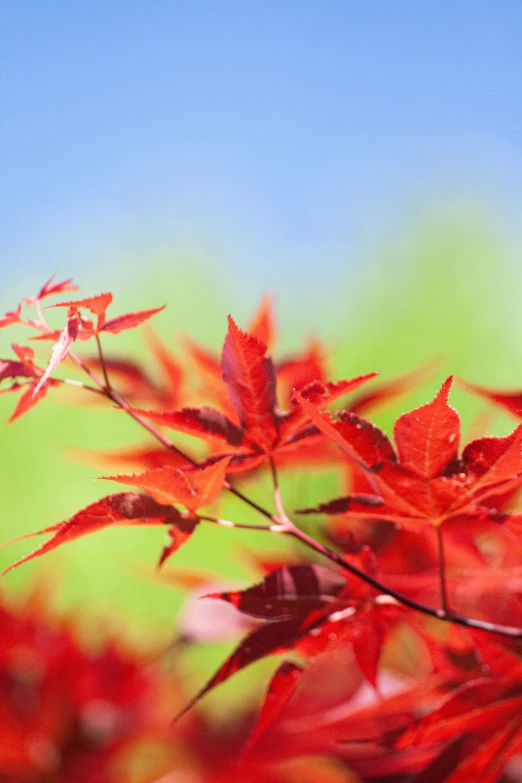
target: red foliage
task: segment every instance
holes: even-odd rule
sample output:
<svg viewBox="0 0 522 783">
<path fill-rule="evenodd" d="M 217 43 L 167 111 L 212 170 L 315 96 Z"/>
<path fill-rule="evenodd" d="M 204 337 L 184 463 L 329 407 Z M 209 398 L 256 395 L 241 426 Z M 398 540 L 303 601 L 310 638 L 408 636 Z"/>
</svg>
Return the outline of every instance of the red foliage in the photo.
<svg viewBox="0 0 522 783">
<path fill-rule="evenodd" d="M 0 703 L 0 781 L 127 780 L 114 764 L 114 755 L 143 732 L 155 732 L 156 740 L 175 750 L 170 767 L 142 779 L 217 781 L 385 781 L 403 783 L 515 781 L 522 757 L 522 661 L 522 512 L 516 506 L 522 479 L 522 424 L 505 437 L 481 436 L 460 447 L 460 417 L 447 401 L 453 379 L 448 378 L 432 401 L 398 417 L 391 438 L 361 414 L 406 391 L 424 375 L 424 369 L 371 387 L 375 372 L 346 380 L 331 380 L 324 349 L 313 339 L 303 351 L 280 361 L 272 358 L 275 336 L 271 302 L 266 298 L 245 332 L 230 318 L 221 356 L 186 341 L 191 371 L 150 331 L 147 341 L 155 369 L 127 357 L 105 356 L 102 345 L 105 333 L 135 328 L 163 307 L 105 318 L 113 296 L 108 293 L 57 304 L 68 309 L 62 331 L 51 330 L 43 317 L 41 299 L 73 290 L 70 280 L 47 284 L 0 320 L 0 326 L 25 325 L 40 339 L 55 342 L 47 366 L 36 363 L 33 349 L 14 344 L 15 358 L 0 361 L 2 391 L 22 392 L 12 419 L 28 411 L 52 387 L 68 383 L 132 416 L 156 443 L 92 457 L 144 469 L 142 473 L 105 477 L 140 490 L 106 496 L 66 520 L 30 535 L 51 534 L 43 545 L 14 564 L 11 569 L 68 541 L 112 525 L 165 525 L 170 539 L 160 556 L 160 565 L 204 523 L 255 530 L 286 538 L 300 547 L 271 557 L 250 556 L 262 578 L 243 589 L 215 589 L 203 599 L 229 608 L 222 620 L 232 633 L 247 629 L 226 660 L 194 698 L 172 704 L 179 718 L 173 729 L 162 711 L 170 688 L 158 687 L 150 672 L 135 662 L 123 664 L 115 651 L 87 660 L 68 631 L 56 631 L 43 650 L 37 647 L 48 631 L 34 632 L 37 615 L 28 620 L 6 614 L 0 652 L 0 688 L 9 683 Z M 194 707 L 200 698 L 251 664 L 274 655 L 281 656 L 256 720 L 241 714 L 220 735 Z M 279 483 L 279 471 L 328 464 L 347 488 L 289 515 Z M 109 699 L 132 715 L 99 745 L 85 746 L 84 695 L 96 703 Z M 44 678 L 13 685 L 9 661 L 19 647 L 43 657 Z M 234 484 L 238 478 L 253 479 L 265 471 L 274 491 L 267 507 Z M 222 495 L 233 494 L 248 513 L 238 522 L 211 515 Z M 520 394 L 467 387 L 520 417 Z M 198 617 L 198 604 L 192 605 L 192 630 L 174 644 L 191 644 L 209 622 L 219 626 L 216 612 Z M 165 429 L 196 436 L 204 445 L 193 452 L 168 439 Z M 76 342 L 90 340 L 96 344 L 97 357 L 80 358 L 72 349 Z M 55 377 L 63 362 L 84 372 L 84 381 Z M 32 688 L 29 713 L 20 712 L 20 688 Z M 299 525 L 304 514 L 315 516 L 315 537 Z M 177 584 L 202 585 L 203 576 L 178 575 Z M 345 408 L 332 413 L 331 406 L 347 395 Z M 36 317 L 25 317 L 25 307 L 35 307 Z M 117 673 L 122 666 L 136 687 Z M 368 382 L 357 398 L 351 393 Z"/>
</svg>

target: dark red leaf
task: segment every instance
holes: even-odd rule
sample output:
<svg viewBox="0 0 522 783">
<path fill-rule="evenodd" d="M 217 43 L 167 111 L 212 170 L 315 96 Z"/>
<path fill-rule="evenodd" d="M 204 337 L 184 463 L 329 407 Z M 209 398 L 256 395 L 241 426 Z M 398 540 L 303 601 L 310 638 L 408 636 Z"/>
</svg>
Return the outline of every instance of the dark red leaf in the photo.
<svg viewBox="0 0 522 783">
<path fill-rule="evenodd" d="M 303 515 L 324 513 L 330 515 L 342 514 L 351 511 L 364 511 L 370 508 L 382 506 L 384 502 L 382 498 L 375 495 L 361 493 L 340 497 L 322 504 L 314 508 L 300 509 L 295 512 Z"/>
<path fill-rule="evenodd" d="M 278 430 L 276 418 L 276 392 L 275 370 L 271 359 L 266 356 L 266 346 L 256 338 L 241 331 L 229 315 L 229 330 L 223 347 L 222 362 L 223 378 L 228 388 L 238 416 L 249 442 L 268 454 L 272 450 L 278 439 Z"/>
<path fill-rule="evenodd" d="M 227 601 L 233 604 L 239 611 L 260 619 L 282 619 L 292 617 L 306 617 L 312 610 L 320 609 L 333 600 L 346 585 L 346 580 L 342 575 L 317 565 L 291 565 L 272 572 L 259 584 L 245 590 L 239 591 L 216 593 L 206 596 Z"/>
<path fill-rule="evenodd" d="M 151 497 L 132 492 L 125 492 L 107 496 L 81 510 L 68 520 L 49 527 L 43 530 L 27 534 L 14 541 L 23 539 L 46 533 L 55 533 L 52 537 L 34 551 L 19 560 L 8 568 L 5 573 L 28 561 L 46 553 L 67 542 L 109 526 L 114 525 L 140 524 L 145 525 L 185 524 L 186 522 L 175 509 L 170 506 L 160 505 Z"/>
<path fill-rule="evenodd" d="M 243 440 L 243 430 L 227 418 L 224 414 L 209 407 L 200 408 L 184 408 L 178 411 L 148 411 L 133 409 L 134 412 L 158 424 L 163 425 L 182 432 L 207 439 L 213 439 L 217 438 L 234 446 L 240 446 Z"/>
</svg>

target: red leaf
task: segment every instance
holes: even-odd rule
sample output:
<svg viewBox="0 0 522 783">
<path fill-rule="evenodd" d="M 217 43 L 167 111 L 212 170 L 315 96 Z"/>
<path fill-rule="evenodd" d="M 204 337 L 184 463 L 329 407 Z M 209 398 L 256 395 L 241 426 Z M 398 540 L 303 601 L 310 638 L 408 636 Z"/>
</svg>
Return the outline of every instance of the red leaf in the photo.
<svg viewBox="0 0 522 783">
<path fill-rule="evenodd" d="M 306 350 L 302 355 L 292 356 L 277 364 L 277 379 L 279 400 L 283 408 L 288 408 L 291 403 L 292 390 L 300 390 L 317 380 L 324 384 L 327 380 L 326 361 L 323 350 L 318 342 L 311 339 Z"/>
<path fill-rule="evenodd" d="M 19 537 L 23 539 L 42 534 L 53 532 L 53 536 L 33 552 L 25 556 L 8 568 L 5 573 L 26 562 L 54 549 L 64 543 L 112 525 L 141 524 L 146 525 L 185 524 L 185 521 L 173 507 L 159 505 L 153 498 L 131 492 L 126 492 L 109 495 L 81 510 L 68 520 L 37 532 Z"/>
<path fill-rule="evenodd" d="M 475 384 L 461 381 L 462 385 L 470 391 L 484 398 L 493 403 L 498 405 L 519 418 L 522 418 L 522 391 L 517 390 L 511 391 L 507 391 L 491 389 Z"/>
<path fill-rule="evenodd" d="M 49 296 L 66 292 L 70 292 L 78 290 L 78 287 L 72 283 L 72 278 L 55 283 L 52 282 L 57 275 L 53 275 L 42 287 L 36 296 L 21 300 L 26 304 L 33 304 L 36 300 L 41 300 Z"/>
<path fill-rule="evenodd" d="M 199 470 L 186 471 L 170 466 L 161 467 L 149 470 L 139 475 L 103 477 L 102 479 L 135 486 L 149 493 L 160 503 L 174 503 L 184 505 L 190 512 L 194 512 L 201 507 L 207 505 L 217 498 L 223 486 L 229 459 L 225 458 L 214 464 Z"/>
<path fill-rule="evenodd" d="M 103 323 L 99 328 L 99 331 L 110 332 L 116 334 L 122 331 L 134 328 L 136 327 L 157 313 L 162 311 L 165 306 L 162 306 L 157 308 L 121 315 Z"/>
<path fill-rule="evenodd" d="M 503 496 L 522 484 L 522 425 L 505 438 L 484 438 L 468 444 L 459 460 L 456 445 L 458 441 L 457 415 L 445 402 L 449 379 L 433 402 L 401 417 L 396 426 L 396 435 L 400 450 L 400 462 L 386 435 L 372 424 L 350 413 L 340 412 L 338 421 L 319 411 L 298 392 L 295 396 L 317 428 L 332 439 L 352 460 L 357 481 L 354 485 L 358 489 L 368 487 L 385 502 L 375 513 L 374 518 L 398 522 L 415 530 L 427 523 L 438 526 L 448 519 L 464 514 L 484 520 L 483 501 L 494 496 Z"/>
<path fill-rule="evenodd" d="M 6 327 L 20 322 L 21 318 L 21 305 L 19 305 L 16 311 L 7 312 L 0 320 L 0 328 Z"/>
<path fill-rule="evenodd" d="M 178 411 L 145 411 L 133 408 L 134 412 L 157 423 L 188 434 L 209 439 L 219 438 L 234 446 L 242 445 L 243 437 L 243 430 L 233 423 L 223 414 L 210 407 L 184 408 Z"/>
<path fill-rule="evenodd" d="M 458 455 L 460 432 L 460 418 L 457 412 L 447 404 L 447 400 L 453 377 L 449 377 L 433 401 L 399 417 L 394 428 L 394 435 L 401 465 L 424 478 L 432 478 L 439 475 Z"/>
<path fill-rule="evenodd" d="M 275 370 L 271 359 L 266 356 L 266 346 L 256 338 L 240 330 L 229 315 L 229 330 L 224 344 L 222 359 L 223 378 L 228 387 L 234 405 L 249 442 L 268 454 L 278 439 L 278 430 L 276 420 Z"/>
<path fill-rule="evenodd" d="M 42 386 L 41 384 L 37 392 L 37 382 L 32 383 L 27 386 L 19 399 L 14 411 L 8 421 L 12 422 L 20 417 L 32 408 L 46 395 L 49 388 L 57 382 L 50 379 Z"/>
<path fill-rule="evenodd" d="M 215 593 L 204 597 L 224 600 L 233 604 L 240 612 L 262 619 L 282 619 L 292 617 L 304 617 L 314 610 L 322 608 L 336 596 L 346 585 L 346 580 L 342 575 L 317 565 L 293 565 L 283 567 L 269 574 L 261 583 L 242 591 Z"/>
<path fill-rule="evenodd" d="M 185 543 L 192 535 L 199 521 L 199 520 L 190 518 L 186 519 L 180 517 L 178 521 L 170 527 L 168 532 L 171 542 L 165 546 L 160 556 L 158 563 L 158 570 L 162 566 L 165 561 Z"/>
<path fill-rule="evenodd" d="M 35 368 L 21 362 L 10 360 L 0 360 L 0 381 L 1 381 L 7 378 L 25 377 L 34 378 L 39 376 Z"/>
<path fill-rule="evenodd" d="M 245 759 L 263 734 L 268 730 L 281 714 L 295 692 L 303 674 L 304 667 L 285 660 L 276 671 L 271 680 L 254 728 L 248 739 L 241 757 L 241 762 Z"/>
<path fill-rule="evenodd" d="M 304 515 L 324 513 L 330 515 L 334 515 L 346 513 L 349 511 L 354 511 L 363 512 L 372 508 L 382 506 L 384 502 L 382 498 L 375 495 L 361 493 L 340 497 L 322 504 L 314 508 L 296 510 L 296 513 Z"/>
<path fill-rule="evenodd" d="M 97 328 L 99 330 L 105 321 L 105 316 L 107 308 L 111 304 L 113 297 L 111 293 L 103 293 L 93 297 L 85 298 L 85 299 L 62 302 L 53 305 L 50 307 L 67 307 L 76 310 L 83 308 L 87 309 L 97 316 Z"/>
</svg>

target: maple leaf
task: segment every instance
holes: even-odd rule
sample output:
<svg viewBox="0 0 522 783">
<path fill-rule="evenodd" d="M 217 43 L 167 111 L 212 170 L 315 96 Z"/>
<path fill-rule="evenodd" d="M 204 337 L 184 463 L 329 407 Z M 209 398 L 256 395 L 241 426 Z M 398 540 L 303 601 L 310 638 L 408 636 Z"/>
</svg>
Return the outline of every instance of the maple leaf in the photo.
<svg viewBox="0 0 522 783">
<path fill-rule="evenodd" d="M 122 475 L 105 477 L 102 479 L 131 485 L 146 491 L 160 503 L 174 503 L 184 505 L 188 511 L 193 512 L 211 503 L 217 498 L 223 487 L 227 468 L 230 458 L 224 458 L 214 464 L 203 469 L 184 470 L 168 465 L 148 470 L 141 474 L 129 476 Z"/>
<path fill-rule="evenodd" d="M 165 306 L 160 307 L 121 315 L 105 322 L 99 327 L 99 332 L 110 332 L 116 334 L 120 333 L 122 331 L 134 328 L 163 310 Z"/>
<path fill-rule="evenodd" d="M 461 737 L 463 741 L 459 754 L 454 754 L 448 777 L 443 778 L 449 783 L 464 783 L 472 779 L 480 783 L 495 783 L 501 776 L 509 760 L 519 755 L 522 749 L 522 727 L 520 721 L 520 714 L 522 707 L 522 696 L 519 685 L 522 665 L 517 657 L 509 654 L 496 645 L 497 653 L 502 661 L 510 658 L 510 671 L 503 676 L 494 678 L 482 677 L 465 684 L 449 695 L 438 708 L 407 729 L 398 740 L 397 747 L 402 748 L 446 742 L 457 736 Z"/>
<path fill-rule="evenodd" d="M 53 282 L 56 276 L 57 275 L 52 275 L 42 287 L 36 295 L 32 297 L 22 299 L 22 303 L 30 305 L 49 296 L 78 290 L 78 286 L 74 285 L 71 278 L 58 282 Z"/>
<path fill-rule="evenodd" d="M 464 387 L 473 393 L 486 399 L 490 402 L 499 406 L 518 418 L 522 418 L 522 391 L 519 390 L 507 391 L 499 389 L 492 389 L 468 382 L 461 382 Z"/>
<path fill-rule="evenodd" d="M 52 537 L 46 541 L 35 550 L 13 564 L 3 572 L 4 574 L 24 563 L 51 551 L 62 544 L 113 525 L 127 525 L 131 524 L 150 525 L 169 525 L 176 529 L 176 533 L 172 532 L 173 545 L 177 534 L 179 542 L 183 543 L 194 528 L 197 521 L 185 518 L 172 506 L 162 505 L 151 497 L 132 492 L 124 492 L 107 496 L 89 505 L 67 520 L 48 527 L 42 530 L 25 534 L 11 541 L 5 542 L 2 546 L 39 535 L 53 533 Z M 174 550 L 169 545 L 169 553 Z"/>
<path fill-rule="evenodd" d="M 146 411 L 133 408 L 133 412 L 160 424 L 212 441 L 219 441 L 233 449 L 211 455 L 209 465 L 225 456 L 231 457 L 229 468 L 230 472 L 242 472 L 260 466 L 269 458 L 303 451 L 304 440 L 322 438 L 318 429 L 307 427 L 306 416 L 296 403 L 289 411 L 282 413 L 278 410 L 276 396 L 276 378 L 274 364 L 266 354 L 266 346 L 254 336 L 241 331 L 229 316 L 229 329 L 223 346 L 222 363 L 223 379 L 229 392 L 237 418 L 237 422 L 232 421 L 227 415 L 207 406 L 200 408 L 183 408 L 178 411 Z M 372 373 L 354 379 L 323 383 L 315 380 L 302 390 L 302 394 L 320 407 L 325 407 L 343 395 L 352 391 L 376 375 Z"/>
<path fill-rule="evenodd" d="M 384 501 L 376 510 L 358 511 L 353 515 L 396 522 L 418 531 L 427 523 L 437 527 L 452 518 L 460 517 L 485 519 L 485 501 L 520 486 L 522 479 L 522 425 L 505 437 L 480 438 L 467 444 L 459 457 L 460 419 L 456 411 L 448 405 L 447 399 L 452 379 L 448 378 L 433 401 L 399 417 L 394 428 L 397 453 L 385 433 L 366 420 L 351 413 L 341 412 L 336 421 L 329 415 L 319 411 L 298 392 L 296 397 L 314 424 L 325 434 L 332 438 L 350 459 L 357 477 L 355 485 L 358 490 L 368 488 Z M 336 507 L 349 501 L 337 499 Z"/>
<path fill-rule="evenodd" d="M 99 330 L 105 321 L 105 317 L 108 306 L 112 303 L 113 295 L 107 292 L 91 297 L 84 298 L 79 300 L 71 300 L 51 305 L 51 307 L 66 307 L 73 311 L 77 311 L 83 308 L 88 310 L 97 317 L 97 330 Z"/>
<path fill-rule="evenodd" d="M 188 704 L 176 719 L 180 717 L 204 695 L 238 671 L 263 657 L 292 650 L 303 658 L 305 663 L 292 672 L 293 689 L 282 688 L 281 698 L 288 700 L 297 686 L 299 677 L 316 658 L 344 641 L 352 641 L 355 656 L 365 677 L 375 686 L 377 668 L 383 643 L 388 631 L 387 621 L 396 622 L 403 610 L 388 600 L 381 602 L 370 601 L 370 589 L 353 578 L 347 579 L 339 574 L 319 566 L 303 564 L 283 567 L 271 573 L 259 584 L 241 591 L 213 593 L 206 597 L 221 599 L 233 604 L 242 613 L 264 621 L 262 625 L 248 634 L 205 686 Z M 365 551 L 360 558 L 355 558 L 359 565 L 364 561 L 367 568 L 371 553 Z"/>
<path fill-rule="evenodd" d="M 6 312 L 4 316 L 0 320 L 0 328 L 6 327 L 15 324 L 20 323 L 21 319 L 21 305 L 19 305 L 15 311 Z"/>
</svg>

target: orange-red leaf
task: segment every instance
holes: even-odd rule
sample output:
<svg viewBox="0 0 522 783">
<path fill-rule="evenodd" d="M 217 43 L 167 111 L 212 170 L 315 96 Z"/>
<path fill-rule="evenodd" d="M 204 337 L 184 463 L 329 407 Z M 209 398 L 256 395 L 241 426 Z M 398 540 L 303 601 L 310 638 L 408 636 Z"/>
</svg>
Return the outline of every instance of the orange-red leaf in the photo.
<svg viewBox="0 0 522 783">
<path fill-rule="evenodd" d="M 121 315 L 103 323 L 99 328 L 99 331 L 109 332 L 116 334 L 122 331 L 134 328 L 163 310 L 165 306 Z"/>
<path fill-rule="evenodd" d="M 72 300 L 55 304 L 51 307 L 66 307 L 76 309 L 85 308 L 97 316 L 97 327 L 99 330 L 105 321 L 105 316 L 107 308 L 111 304 L 113 297 L 111 293 L 104 293 L 91 297 L 90 297 L 79 300 Z"/>
<path fill-rule="evenodd" d="M 121 475 L 117 476 L 101 477 L 104 479 L 137 487 L 149 493 L 160 503 L 171 503 L 184 505 L 190 512 L 195 512 L 200 508 L 214 501 L 219 494 L 224 484 L 227 468 L 230 458 L 225 458 L 203 469 L 195 469 L 187 472 L 169 465 L 148 470 L 141 474 L 129 476 Z"/>
</svg>

